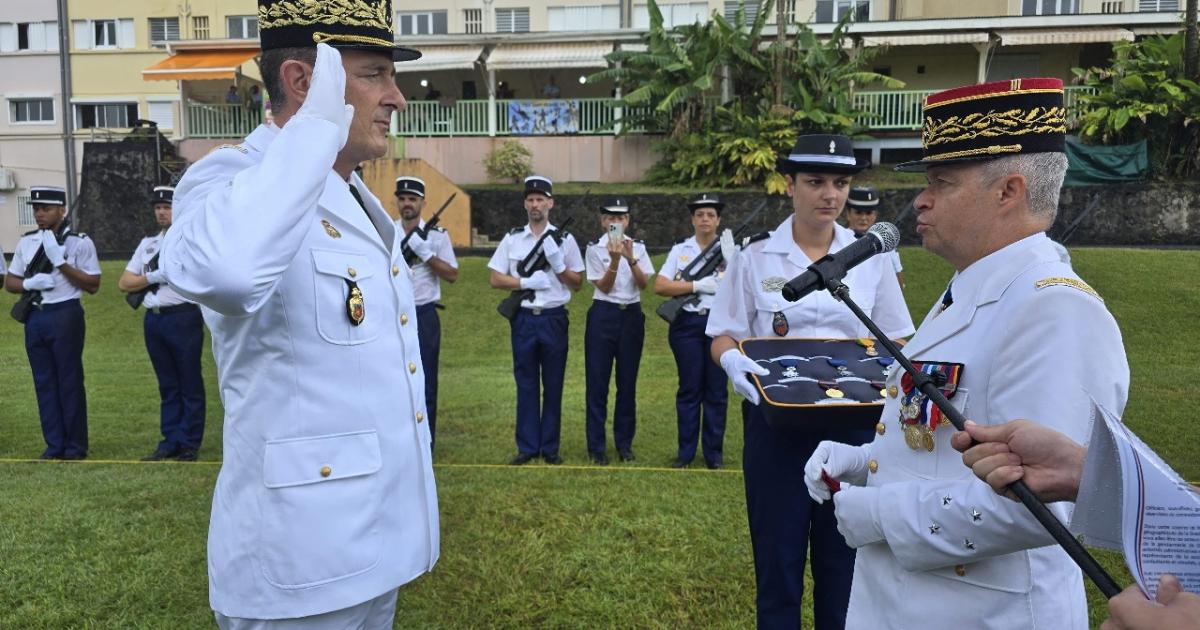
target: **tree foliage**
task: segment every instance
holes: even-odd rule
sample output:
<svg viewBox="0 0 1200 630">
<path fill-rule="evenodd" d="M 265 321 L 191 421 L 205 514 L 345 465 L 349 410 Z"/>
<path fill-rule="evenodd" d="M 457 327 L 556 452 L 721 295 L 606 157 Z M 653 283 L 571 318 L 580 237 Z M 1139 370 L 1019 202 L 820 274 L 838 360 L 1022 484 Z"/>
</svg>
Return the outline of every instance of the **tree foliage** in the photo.
<svg viewBox="0 0 1200 630">
<path fill-rule="evenodd" d="M 1189 177 L 1200 173 L 1200 84 L 1185 77 L 1183 58 L 1184 36 L 1182 32 L 1169 37 L 1155 36 L 1134 42 L 1114 43 L 1114 55 L 1110 68 L 1072 69 L 1082 84 L 1096 89 L 1096 94 L 1080 96 L 1078 124 L 1080 136 L 1087 141 L 1105 144 L 1123 144 L 1147 138 L 1152 169 L 1159 175 L 1170 177 Z"/>
<path fill-rule="evenodd" d="M 709 20 L 667 29 L 655 0 L 649 0 L 650 27 L 645 37 L 646 51 L 621 50 L 608 55 L 614 67 L 591 76 L 589 80 L 612 80 L 624 91 L 622 131 L 659 130 L 667 136 L 655 146 L 664 158 L 646 175 L 649 181 L 662 184 L 692 184 L 705 187 L 751 186 L 766 185 L 772 192 L 783 192 L 783 179 L 774 172 L 775 156 L 790 149 L 798 133 L 815 132 L 853 134 L 862 131 L 870 114 L 853 107 L 853 89 L 876 84 L 891 88 L 903 88 L 904 83 L 867 70 L 879 49 L 852 47 L 847 32 L 849 16 L 839 23 L 828 38 L 821 38 L 801 22 L 784 26 L 787 36 L 782 42 L 762 36 L 767 17 L 772 14 L 773 0 L 762 0 L 753 20 L 747 20 L 744 2 L 731 21 L 715 12 Z M 781 76 L 783 103 L 775 102 L 776 76 Z M 722 82 L 728 82 L 728 101 L 722 96 Z M 775 63 L 782 62 L 782 74 L 774 74 Z"/>
</svg>

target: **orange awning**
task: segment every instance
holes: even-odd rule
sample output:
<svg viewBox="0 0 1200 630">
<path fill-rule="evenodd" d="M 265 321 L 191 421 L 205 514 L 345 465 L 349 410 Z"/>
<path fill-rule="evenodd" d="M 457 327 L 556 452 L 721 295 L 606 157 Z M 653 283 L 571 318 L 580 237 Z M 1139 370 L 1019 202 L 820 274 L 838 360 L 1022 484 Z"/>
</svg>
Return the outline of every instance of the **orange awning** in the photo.
<svg viewBox="0 0 1200 630">
<path fill-rule="evenodd" d="M 143 70 L 143 80 L 233 80 L 240 65 L 258 54 L 259 50 L 238 49 L 238 50 L 181 51 Z"/>
</svg>

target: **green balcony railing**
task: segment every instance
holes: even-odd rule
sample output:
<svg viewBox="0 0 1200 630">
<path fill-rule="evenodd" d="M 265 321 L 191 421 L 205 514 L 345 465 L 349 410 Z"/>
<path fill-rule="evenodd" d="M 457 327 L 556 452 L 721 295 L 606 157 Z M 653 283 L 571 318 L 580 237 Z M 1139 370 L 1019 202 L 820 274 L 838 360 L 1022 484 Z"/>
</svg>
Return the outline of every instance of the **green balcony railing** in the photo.
<svg viewBox="0 0 1200 630">
<path fill-rule="evenodd" d="M 514 135 L 525 133 L 553 135 L 584 135 L 613 134 L 618 115 L 630 120 L 635 112 L 619 110 L 616 98 L 583 98 L 552 101 L 494 100 L 494 130 L 489 130 L 489 101 L 480 99 L 449 101 L 409 101 L 404 111 L 396 114 L 392 130 L 395 135 L 408 137 Z M 854 108 L 874 114 L 866 123 L 871 131 L 915 131 L 921 129 L 923 104 L 926 96 L 940 90 L 855 91 L 853 98 Z M 239 105 L 213 104 L 189 102 L 187 106 L 188 136 L 196 138 L 240 138 L 249 134 L 262 120 L 262 112 Z M 559 108 L 568 122 L 562 127 L 530 131 L 530 126 L 514 129 L 510 124 L 510 106 L 513 102 L 525 105 L 527 111 L 536 112 L 539 107 Z M 1072 118 L 1080 94 L 1092 92 L 1092 87 L 1072 86 L 1065 89 L 1066 106 Z M 644 129 L 625 130 L 634 133 L 647 133 Z"/>
<path fill-rule="evenodd" d="M 189 101 L 186 106 L 187 128 L 187 136 L 193 138 L 242 138 L 250 134 L 263 121 L 263 111 L 249 108 L 241 104 L 214 104 L 194 102 Z"/>
</svg>

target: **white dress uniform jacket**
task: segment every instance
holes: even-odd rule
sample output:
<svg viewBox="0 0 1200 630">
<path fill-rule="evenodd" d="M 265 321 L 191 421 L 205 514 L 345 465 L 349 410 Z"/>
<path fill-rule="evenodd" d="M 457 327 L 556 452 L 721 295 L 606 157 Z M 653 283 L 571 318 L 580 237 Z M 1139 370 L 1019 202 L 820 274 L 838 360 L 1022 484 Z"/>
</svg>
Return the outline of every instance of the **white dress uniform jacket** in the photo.
<svg viewBox="0 0 1200 630">
<path fill-rule="evenodd" d="M 211 607 L 225 616 L 257 619 L 296 618 L 345 608 L 386 593 L 432 569 L 439 554 L 438 508 L 432 467 L 411 280 L 391 218 L 355 174 L 350 181 L 362 195 L 367 212 L 355 201 L 345 180 L 331 170 L 336 156 L 338 128 L 325 120 L 292 118 L 283 129 L 260 125 L 240 146 L 219 148 L 189 169 L 175 192 L 176 222 L 167 233 L 160 262 L 172 287 L 201 306 L 212 335 L 224 409 L 223 462 L 214 494 L 208 544 Z M 361 325 L 353 325 L 346 306 L 352 282 L 362 293 L 364 313 Z"/>
<path fill-rule="evenodd" d="M 79 234 L 69 229 L 63 244 L 65 262 L 83 273 L 91 275 L 100 275 L 101 271 L 94 242 L 85 234 Z M 12 261 L 7 273 L 23 278 L 28 264 L 36 255 L 43 244 L 40 229 L 24 235 L 19 241 L 13 255 Z M 51 289 L 42 291 L 42 305 L 49 305 L 80 298 L 83 291 L 73 284 L 56 268 L 50 274 L 55 284 Z"/>
<path fill-rule="evenodd" d="M 697 242 L 695 235 L 673 245 L 659 273 L 663 277 L 677 281 L 682 280 L 681 273 L 704 251 Z M 683 311 L 694 312 L 707 312 L 711 307 L 715 294 L 698 294 L 699 300 L 694 304 L 687 304 L 683 307 Z M 726 275 L 726 265 L 721 265 L 715 275 L 719 284 Z"/>
<path fill-rule="evenodd" d="M 439 301 L 441 297 L 440 280 L 430 265 L 419 261 L 412 269 L 412 279 L 415 304 L 422 305 Z M 430 230 L 426 238 L 434 251 L 434 256 L 457 270 L 458 265 L 451 240 L 445 229 L 440 227 Z M 417 229 L 424 229 L 425 221 L 421 219 Z M 403 240 L 403 232 L 398 221 L 397 228 Z"/>
<path fill-rule="evenodd" d="M 619 304 L 632 304 L 640 302 L 641 292 L 637 286 L 627 261 L 622 261 L 618 267 L 612 290 L 606 293 L 594 288 L 593 294 L 594 300 L 604 301 Z M 594 284 L 603 278 L 609 267 L 611 255 L 608 250 L 608 235 L 604 234 L 597 242 L 589 243 L 586 250 L 586 259 L 587 279 Z M 633 243 L 633 256 L 644 275 L 648 278 L 654 273 L 653 264 L 642 241 L 636 240 Z"/>
<path fill-rule="evenodd" d="M 518 268 L 519 264 L 533 248 L 541 236 L 535 236 L 528 225 L 511 231 L 504 237 L 488 263 L 490 269 L 519 278 Z M 521 301 L 521 308 L 553 308 L 567 304 L 570 300 L 572 292 L 553 272 L 548 270 L 547 274 L 551 285 L 550 289 L 534 291 L 534 299 Z M 564 261 L 568 271 L 583 272 L 585 268 L 577 243 L 572 235 L 568 233 L 560 247 L 564 255 Z M 552 224 L 545 229 L 557 230 Z"/>
<path fill-rule="evenodd" d="M 139 275 L 144 275 L 149 272 L 148 265 L 155 255 L 161 251 L 163 236 L 163 233 L 143 238 L 124 271 Z M 180 295 L 168 284 L 161 284 L 155 293 L 160 303 L 160 307 L 167 307 L 190 303 L 187 299 Z"/>
<path fill-rule="evenodd" d="M 765 239 L 752 243 L 736 256 L 713 300 L 706 331 L 710 337 L 727 335 L 738 341 L 755 337 L 776 337 L 773 327 L 774 314 L 782 311 L 788 322 L 788 337 L 813 338 L 860 338 L 872 336 L 848 308 L 825 291 L 814 292 L 795 302 L 787 302 L 781 295 L 782 284 L 806 270 L 812 263 L 796 244 L 792 236 L 793 215 L 789 217 Z M 851 269 L 844 279 L 853 299 L 873 320 L 888 337 L 894 339 L 913 334 L 913 324 L 890 262 L 883 256 L 874 256 Z M 836 252 L 856 241 L 852 231 L 835 224 L 830 252 Z"/>
<path fill-rule="evenodd" d="M 877 470 L 867 476 L 867 488 L 846 488 L 834 496 L 840 527 L 852 527 L 863 541 L 878 540 L 858 548 L 846 627 L 854 629 L 941 627 L 982 629 L 1084 629 L 1089 626 L 1081 572 L 1022 505 L 997 495 L 962 464 L 961 455 L 948 444 L 953 426 L 937 427 L 933 452 L 907 447 L 900 424 L 901 370 L 894 364 L 888 377 L 889 393 L 880 421 L 885 432 L 863 448 Z M 1082 282 L 1043 233 L 1012 244 L 972 264 L 952 279 L 953 304 L 942 313 L 936 304 L 902 352 L 913 360 L 963 363 L 958 389 L 951 401 L 966 417 L 982 424 L 1024 418 L 1042 422 L 1084 444 L 1089 438 L 1092 399 L 1120 413 L 1127 399 L 1129 373 L 1120 333 L 1100 298 Z M 1068 522 L 1069 505 L 1060 502 L 1049 507 L 1062 521 Z"/>
</svg>

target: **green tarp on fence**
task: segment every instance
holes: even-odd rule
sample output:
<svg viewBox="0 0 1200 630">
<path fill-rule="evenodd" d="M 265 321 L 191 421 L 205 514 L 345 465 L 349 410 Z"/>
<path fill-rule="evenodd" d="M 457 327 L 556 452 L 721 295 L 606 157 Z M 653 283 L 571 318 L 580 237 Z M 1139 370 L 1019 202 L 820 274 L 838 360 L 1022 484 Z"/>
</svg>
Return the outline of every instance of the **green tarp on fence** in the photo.
<svg viewBox="0 0 1200 630">
<path fill-rule="evenodd" d="M 1066 143 L 1066 151 L 1069 161 L 1069 166 L 1064 185 L 1071 186 L 1113 184 L 1135 182 L 1143 180 L 1148 169 L 1147 144 L 1145 140 L 1130 144 L 1110 146 L 1084 145 L 1076 137 L 1068 137 Z"/>
</svg>

